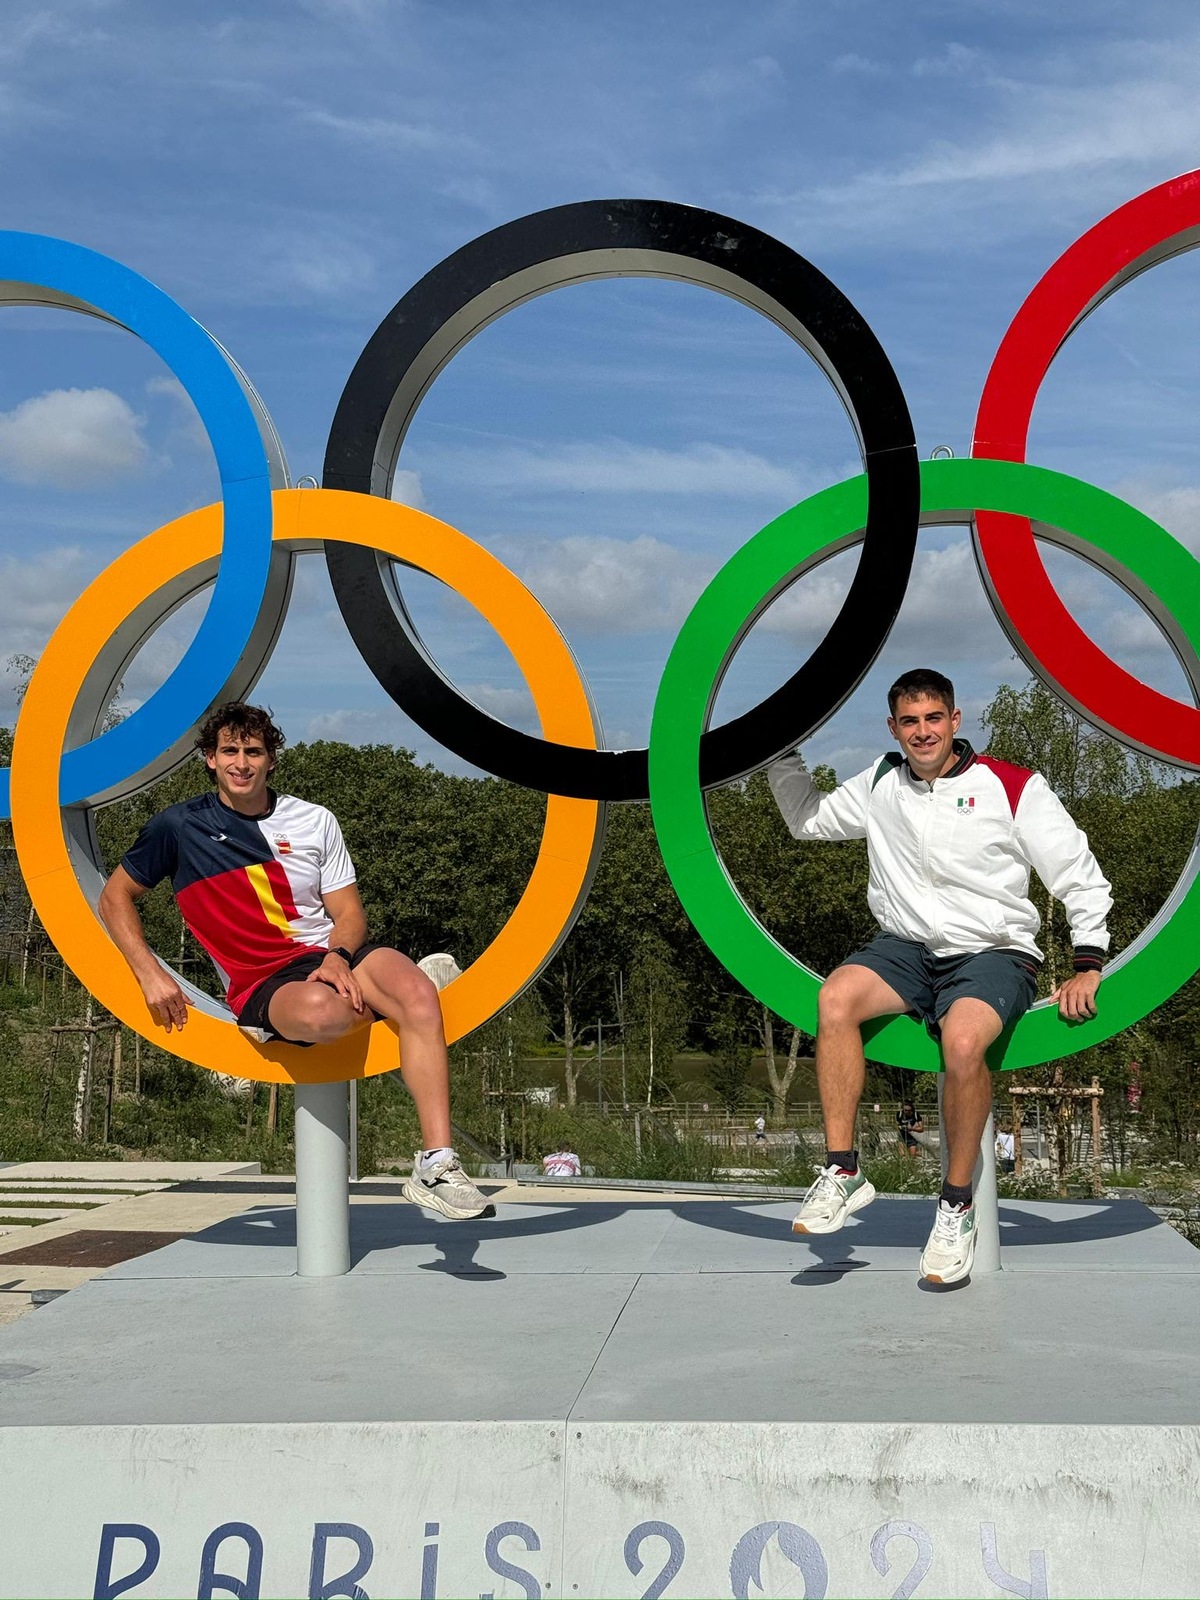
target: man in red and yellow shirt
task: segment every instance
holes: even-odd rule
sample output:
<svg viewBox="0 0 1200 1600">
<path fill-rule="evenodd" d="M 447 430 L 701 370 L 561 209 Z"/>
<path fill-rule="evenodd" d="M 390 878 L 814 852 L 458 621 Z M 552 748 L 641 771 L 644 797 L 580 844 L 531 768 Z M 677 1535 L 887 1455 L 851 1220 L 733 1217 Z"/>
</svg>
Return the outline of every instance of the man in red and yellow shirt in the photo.
<svg viewBox="0 0 1200 1600">
<path fill-rule="evenodd" d="M 493 1209 L 467 1178 L 451 1145 L 447 1056 L 438 991 L 417 965 L 395 949 L 367 942 L 366 922 L 353 867 L 336 820 L 327 809 L 272 790 L 268 781 L 284 738 L 265 710 L 233 701 L 214 710 L 195 740 L 215 785 L 211 792 L 168 808 L 150 820 L 107 882 L 100 899 L 101 916 L 136 977 L 151 1010 L 169 1031 L 187 1024 L 187 1003 L 177 978 L 156 959 L 145 938 L 136 902 L 164 877 L 170 879 L 184 921 L 215 962 L 238 1026 L 262 1043 L 275 1038 L 302 1045 L 328 1042 L 376 1017 L 391 1018 L 399 1031 L 401 1069 L 416 1105 L 426 1148 L 417 1153 L 405 1193 L 418 1203 L 454 1219 L 493 1214 Z"/>
</svg>

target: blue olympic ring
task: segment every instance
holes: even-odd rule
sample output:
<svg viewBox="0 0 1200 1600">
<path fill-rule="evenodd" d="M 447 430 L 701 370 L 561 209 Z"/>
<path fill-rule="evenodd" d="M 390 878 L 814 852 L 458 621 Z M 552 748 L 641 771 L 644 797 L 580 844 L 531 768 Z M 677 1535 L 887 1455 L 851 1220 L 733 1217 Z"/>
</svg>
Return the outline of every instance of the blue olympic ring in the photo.
<svg viewBox="0 0 1200 1600">
<path fill-rule="evenodd" d="M 195 404 L 217 460 L 224 507 L 224 537 L 218 574 L 202 623 L 186 653 L 164 683 L 127 720 L 63 756 L 59 804 L 72 804 L 117 786 L 157 758 L 164 748 L 196 723 L 236 665 L 252 633 L 266 589 L 271 552 L 272 508 L 268 461 L 251 405 L 219 344 L 171 298 L 136 272 L 101 254 L 63 240 L 15 232 L 0 232 L 0 279 L 71 298 L 135 334 L 163 359 Z M 10 816 L 10 773 L 0 769 L 0 819 Z"/>
</svg>

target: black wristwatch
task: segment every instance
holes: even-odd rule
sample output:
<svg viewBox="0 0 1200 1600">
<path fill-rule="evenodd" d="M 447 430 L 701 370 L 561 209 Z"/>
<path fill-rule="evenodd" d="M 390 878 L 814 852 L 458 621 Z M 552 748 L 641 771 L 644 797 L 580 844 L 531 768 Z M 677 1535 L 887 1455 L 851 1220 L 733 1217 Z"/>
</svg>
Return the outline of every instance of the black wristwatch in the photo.
<svg viewBox="0 0 1200 1600">
<path fill-rule="evenodd" d="M 353 959 L 352 953 L 345 948 L 346 947 L 330 947 L 327 953 L 336 954 L 340 956 L 349 966 Z"/>
</svg>

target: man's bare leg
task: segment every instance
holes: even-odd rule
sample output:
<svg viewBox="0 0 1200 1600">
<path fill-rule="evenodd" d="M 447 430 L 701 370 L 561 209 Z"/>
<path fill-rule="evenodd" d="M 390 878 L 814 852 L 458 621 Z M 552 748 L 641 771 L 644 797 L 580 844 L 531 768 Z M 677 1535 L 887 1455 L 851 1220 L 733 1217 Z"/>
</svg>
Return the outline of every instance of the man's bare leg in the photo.
<svg viewBox="0 0 1200 1600">
<path fill-rule="evenodd" d="M 861 1031 L 862 1024 L 877 1017 L 903 1013 L 909 1008 L 903 998 L 872 969 L 851 962 L 836 969 L 822 985 L 818 999 L 818 1030 L 816 1042 L 816 1070 L 828 1151 L 854 1148 L 856 1114 L 865 1083 L 865 1059 Z"/>
<path fill-rule="evenodd" d="M 829 1166 L 823 1166 L 791 1226 L 800 1235 L 826 1234 L 839 1230 L 850 1215 L 868 1205 L 875 1198 L 875 1190 L 861 1172 L 842 1169 L 831 1157 L 840 1151 L 842 1161 L 851 1162 L 845 1152 L 853 1150 L 855 1118 L 865 1079 L 865 1062 L 860 1027 L 874 1017 L 906 1011 L 906 1003 L 878 974 L 863 966 L 851 963 L 836 969 L 822 987 L 818 1001 L 817 1073 L 825 1126 Z"/>
<path fill-rule="evenodd" d="M 992 1104 L 992 1085 L 985 1052 L 1001 1032 L 1002 1020 L 994 1008 L 979 998 L 965 997 L 954 1002 L 942 1022 L 942 1050 L 945 1073 L 942 1116 L 948 1154 L 947 1183 L 963 1189 L 971 1185 L 983 1133 Z"/>
<path fill-rule="evenodd" d="M 448 1065 L 440 1002 L 436 988 L 414 963 L 395 950 L 380 948 L 368 954 L 352 971 L 368 1008 L 396 1022 L 400 1038 L 400 1069 L 417 1109 L 424 1149 L 448 1148 L 451 1142 Z M 271 999 L 268 1015 L 271 1025 L 284 1039 L 313 1043 L 328 1042 L 371 1020 L 368 1011 L 356 1012 L 352 1004 L 326 983 L 299 981 L 282 986 Z"/>
<path fill-rule="evenodd" d="M 404 1187 L 406 1197 L 449 1218 L 460 1220 L 494 1216 L 494 1208 L 466 1176 L 451 1148 L 448 1059 L 438 990 L 413 962 L 395 950 L 382 947 L 368 953 L 352 972 L 365 1005 L 361 1011 L 326 983 L 308 980 L 285 984 L 271 999 L 268 1015 L 273 1028 L 287 1039 L 317 1043 L 335 1039 L 370 1020 L 371 1011 L 396 1022 L 400 1040 L 400 1068 L 414 1101 L 420 1123 L 423 1148 L 414 1158 L 414 1170 Z"/>
<path fill-rule="evenodd" d="M 451 1146 L 448 1057 L 440 1001 L 436 987 L 410 959 L 394 949 L 382 948 L 370 952 L 353 970 L 367 1004 L 379 1014 L 397 1022 L 400 1044 L 400 1071 L 416 1105 L 425 1150 Z"/>
</svg>

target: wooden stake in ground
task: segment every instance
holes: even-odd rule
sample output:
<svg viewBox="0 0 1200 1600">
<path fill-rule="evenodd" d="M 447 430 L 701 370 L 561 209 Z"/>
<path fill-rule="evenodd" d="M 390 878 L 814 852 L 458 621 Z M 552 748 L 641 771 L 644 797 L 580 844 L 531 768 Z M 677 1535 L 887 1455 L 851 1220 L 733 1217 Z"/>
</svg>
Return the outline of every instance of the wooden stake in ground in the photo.
<svg viewBox="0 0 1200 1600">
<path fill-rule="evenodd" d="M 1016 1174 L 1021 1173 L 1020 1134 L 1020 1098 L 1025 1097 L 1048 1100 L 1055 1125 L 1055 1163 L 1057 1170 L 1057 1191 L 1060 1197 L 1066 1197 L 1068 1135 L 1074 1103 L 1085 1099 L 1091 1101 L 1092 1111 L 1091 1187 L 1093 1196 L 1099 1197 L 1103 1191 L 1100 1154 L 1101 1135 L 1099 1101 L 1105 1092 L 1096 1076 L 1092 1078 L 1090 1087 L 1069 1087 L 1062 1082 L 1062 1069 L 1059 1065 L 1055 1070 L 1055 1081 L 1047 1086 L 1014 1085 L 1008 1090 L 1013 1099 L 1014 1113 Z"/>
</svg>

